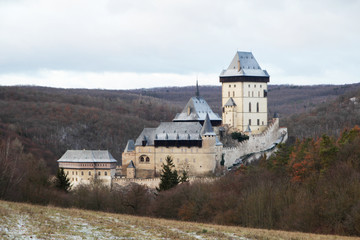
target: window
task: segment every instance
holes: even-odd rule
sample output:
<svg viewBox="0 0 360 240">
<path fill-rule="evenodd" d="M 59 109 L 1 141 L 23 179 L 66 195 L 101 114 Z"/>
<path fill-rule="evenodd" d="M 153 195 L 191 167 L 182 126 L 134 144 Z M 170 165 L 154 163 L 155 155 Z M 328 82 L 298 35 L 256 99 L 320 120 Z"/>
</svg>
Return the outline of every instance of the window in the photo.
<svg viewBox="0 0 360 240">
<path fill-rule="evenodd" d="M 231 84 L 230 83 L 229 88 L 231 88 Z"/>
<path fill-rule="evenodd" d="M 82 177 L 84 174 L 84 172 L 82 170 L 81 173 Z"/>
<path fill-rule="evenodd" d="M 259 112 L 259 103 L 257 101 L 257 112 Z"/>
<path fill-rule="evenodd" d="M 100 170 L 98 173 L 99 177 L 101 174 Z"/>
<path fill-rule="evenodd" d="M 258 97 L 260 97 L 260 91 L 258 91 Z"/>
<path fill-rule="evenodd" d="M 74 171 L 72 171 L 72 175 L 74 175 Z"/>
<path fill-rule="evenodd" d="M 254 97 L 254 92 L 252 90 L 252 97 Z"/>
<path fill-rule="evenodd" d="M 250 89 L 250 84 L 248 86 Z"/>
<path fill-rule="evenodd" d="M 251 112 L 251 102 L 249 102 L 249 112 Z"/>
<path fill-rule="evenodd" d="M 248 97 L 250 97 L 250 91 L 248 91 Z"/>
<path fill-rule="evenodd" d="M 233 86 L 236 87 L 236 85 Z"/>
<path fill-rule="evenodd" d="M 260 88 L 262 88 L 262 85 L 260 85 Z"/>
<path fill-rule="evenodd" d="M 148 157 L 146 157 L 146 162 L 150 162 L 150 158 Z"/>
<path fill-rule="evenodd" d="M 251 119 L 249 119 L 249 125 L 251 125 Z"/>
<path fill-rule="evenodd" d="M 259 127 L 260 123 L 260 120 L 258 118 L 257 120 L 257 124 Z"/>
<path fill-rule="evenodd" d="M 254 88 L 256 88 L 256 85 L 254 85 Z"/>
<path fill-rule="evenodd" d="M 233 91 L 233 97 L 235 97 L 235 91 Z"/>
<path fill-rule="evenodd" d="M 107 176 L 107 172 L 106 171 L 104 172 L 105 176 Z"/>
<path fill-rule="evenodd" d="M 262 125 L 264 125 L 264 121 L 262 121 Z"/>
<path fill-rule="evenodd" d="M 264 90 L 264 97 L 267 97 L 267 90 Z"/>
<path fill-rule="evenodd" d="M 144 162 L 144 157 L 142 155 L 140 158 L 140 162 Z"/>
<path fill-rule="evenodd" d="M 89 170 L 88 175 L 91 176 L 91 171 L 90 172 Z"/>
<path fill-rule="evenodd" d="M 230 92 L 228 92 L 228 97 L 230 97 Z"/>
</svg>

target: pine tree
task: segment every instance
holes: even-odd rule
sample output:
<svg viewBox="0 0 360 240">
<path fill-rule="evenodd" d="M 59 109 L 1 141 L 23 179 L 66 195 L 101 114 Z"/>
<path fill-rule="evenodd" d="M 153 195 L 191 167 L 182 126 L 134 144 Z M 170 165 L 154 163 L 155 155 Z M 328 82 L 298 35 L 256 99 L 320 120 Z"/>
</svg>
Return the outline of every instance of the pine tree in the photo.
<svg viewBox="0 0 360 240">
<path fill-rule="evenodd" d="M 184 170 L 181 177 L 180 176 L 179 182 L 182 183 L 188 182 L 189 180 L 188 176 L 187 171 Z"/>
<path fill-rule="evenodd" d="M 66 192 L 68 192 L 70 190 L 71 186 L 70 181 L 67 177 L 67 173 L 66 175 L 63 168 L 59 168 L 57 173 L 56 180 L 56 186 L 57 188 Z"/>
<path fill-rule="evenodd" d="M 166 159 L 166 163 L 162 165 L 164 166 L 163 167 L 160 180 L 159 188 L 156 189 L 159 191 L 164 191 L 170 189 L 174 187 L 179 184 L 179 179 L 177 171 L 175 168 L 175 166 L 171 157 L 167 155 Z"/>
</svg>

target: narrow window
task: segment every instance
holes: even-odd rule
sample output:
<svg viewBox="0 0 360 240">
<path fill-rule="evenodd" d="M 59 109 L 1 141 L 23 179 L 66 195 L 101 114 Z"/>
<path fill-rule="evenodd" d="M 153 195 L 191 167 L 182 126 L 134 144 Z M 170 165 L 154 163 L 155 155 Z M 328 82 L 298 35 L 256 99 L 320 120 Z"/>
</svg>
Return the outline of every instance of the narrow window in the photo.
<svg viewBox="0 0 360 240">
<path fill-rule="evenodd" d="M 230 83 L 229 88 L 231 88 L 231 84 Z"/>
<path fill-rule="evenodd" d="M 251 125 L 251 119 L 249 119 L 249 125 Z"/>
<path fill-rule="evenodd" d="M 233 97 L 235 97 L 235 91 L 233 91 Z"/>
<path fill-rule="evenodd" d="M 251 112 L 251 102 L 249 102 L 249 112 Z"/>
<path fill-rule="evenodd" d="M 259 103 L 257 101 L 257 112 L 259 112 Z"/>
<path fill-rule="evenodd" d="M 252 90 L 252 97 L 254 97 L 254 92 Z"/>
<path fill-rule="evenodd" d="M 104 172 L 105 176 L 107 176 L 107 172 L 106 171 Z"/>
<path fill-rule="evenodd" d="M 257 124 L 259 127 L 260 123 L 260 120 L 258 118 L 257 120 Z"/>
<path fill-rule="evenodd" d="M 230 92 L 228 92 L 228 97 L 230 97 Z"/>
<path fill-rule="evenodd" d="M 256 85 L 254 85 L 254 88 L 256 88 Z"/>
<path fill-rule="evenodd" d="M 84 172 L 82 170 L 81 173 L 82 177 L 84 174 Z"/>
<path fill-rule="evenodd" d="M 260 91 L 258 91 L 258 97 L 260 97 Z"/>
<path fill-rule="evenodd" d="M 146 162 L 150 162 L 150 158 L 148 157 L 146 157 Z"/>
<path fill-rule="evenodd" d="M 236 87 L 236 85 L 233 86 Z"/>
<path fill-rule="evenodd" d="M 262 121 L 262 125 L 264 125 L 264 121 Z"/>
<path fill-rule="evenodd" d="M 88 175 L 91 176 L 91 171 L 90 172 L 89 170 Z"/>
<path fill-rule="evenodd" d="M 250 97 L 250 91 L 248 91 L 248 97 Z"/>
</svg>

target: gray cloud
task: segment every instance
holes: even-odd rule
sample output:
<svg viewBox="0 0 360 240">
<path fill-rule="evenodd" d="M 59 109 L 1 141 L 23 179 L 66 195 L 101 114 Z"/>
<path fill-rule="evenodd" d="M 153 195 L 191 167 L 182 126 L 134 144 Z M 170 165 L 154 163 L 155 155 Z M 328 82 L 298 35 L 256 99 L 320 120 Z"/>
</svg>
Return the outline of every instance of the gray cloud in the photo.
<svg viewBox="0 0 360 240">
<path fill-rule="evenodd" d="M 77 72 L 77 73 L 102 72 L 167 73 L 190 75 L 194 73 L 217 74 L 228 65 L 236 50 L 253 51 L 261 66 L 267 69 L 272 76 L 272 80 L 292 84 L 293 78 L 308 78 L 315 79 L 313 83 L 322 83 L 331 71 L 347 77 L 334 83 L 353 82 L 358 80 L 356 69 L 360 64 L 360 32 L 359 21 L 360 1 L 298 1 L 282 0 L 266 1 L 262 0 L 248 1 L 207 1 L 203 0 L 195 1 L 186 0 L 180 1 L 119 1 L 115 0 L 105 1 L 86 0 L 68 1 L 27 0 L 22 1 L 0 1 L 0 74 L 24 74 L 44 69 Z"/>
</svg>

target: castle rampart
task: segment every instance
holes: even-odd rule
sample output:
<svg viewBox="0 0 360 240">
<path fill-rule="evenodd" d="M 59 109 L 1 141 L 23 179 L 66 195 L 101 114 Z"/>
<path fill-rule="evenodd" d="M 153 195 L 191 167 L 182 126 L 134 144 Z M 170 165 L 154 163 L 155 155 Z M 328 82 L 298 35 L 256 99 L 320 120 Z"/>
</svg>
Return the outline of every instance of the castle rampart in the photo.
<svg viewBox="0 0 360 240">
<path fill-rule="evenodd" d="M 265 130 L 260 134 L 256 134 L 250 135 L 248 140 L 243 141 L 236 147 L 226 148 L 225 146 L 223 149 L 224 158 L 225 162 L 224 164 L 227 168 L 233 166 L 233 165 L 237 159 L 248 154 L 253 153 L 264 151 L 270 148 L 280 139 L 282 138 L 282 136 L 287 134 L 287 128 L 279 128 L 279 118 L 274 118 Z"/>
</svg>

